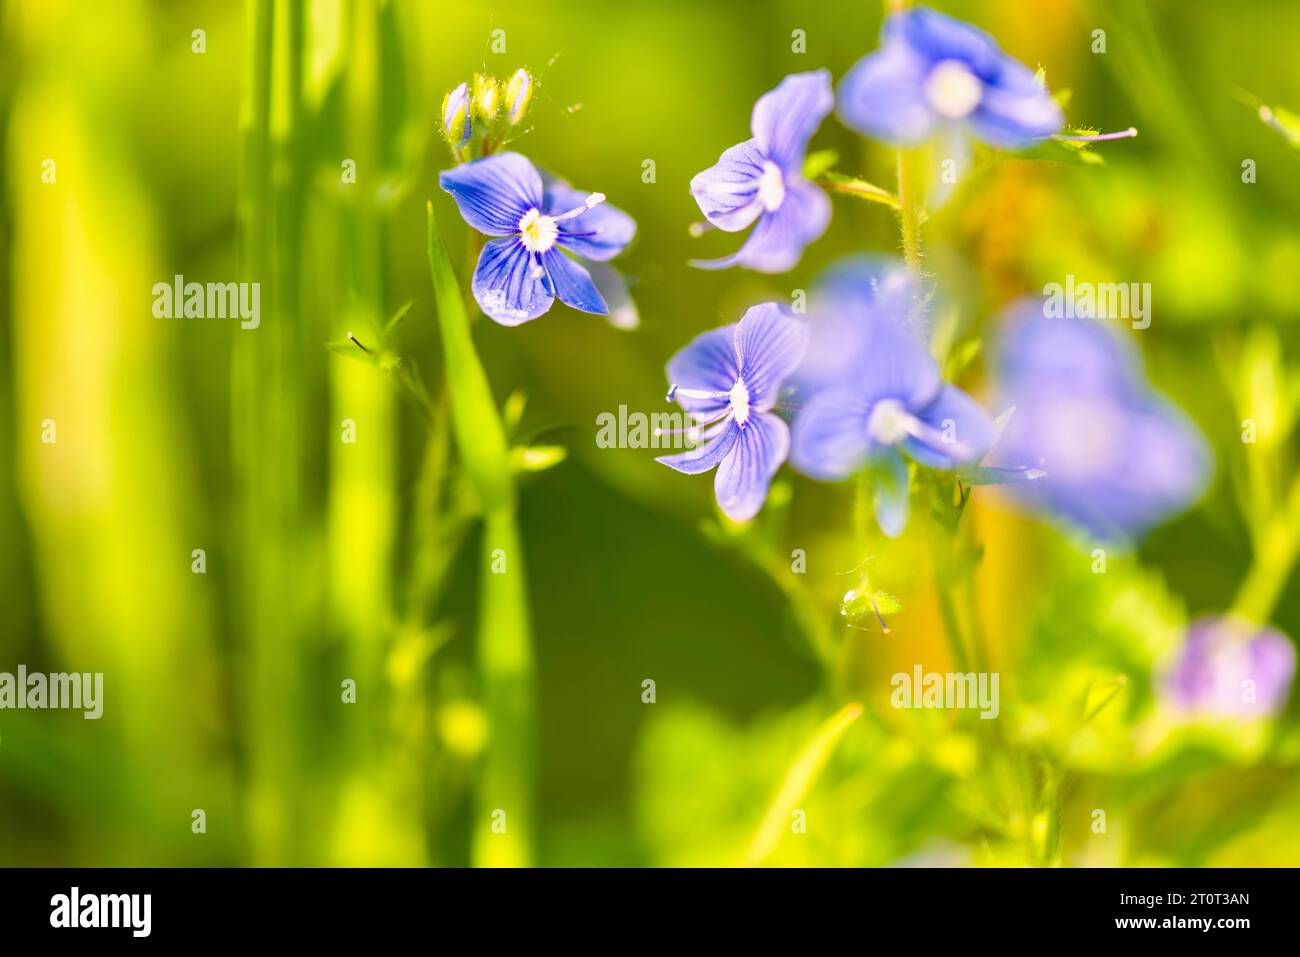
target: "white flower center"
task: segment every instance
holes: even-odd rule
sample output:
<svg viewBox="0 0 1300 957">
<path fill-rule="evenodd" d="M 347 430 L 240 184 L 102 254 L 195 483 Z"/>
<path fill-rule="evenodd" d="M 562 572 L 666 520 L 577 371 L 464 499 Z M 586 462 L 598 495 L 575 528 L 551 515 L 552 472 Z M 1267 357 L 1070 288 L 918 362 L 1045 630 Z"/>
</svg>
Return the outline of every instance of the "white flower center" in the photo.
<svg viewBox="0 0 1300 957">
<path fill-rule="evenodd" d="M 883 399 L 875 403 L 868 417 L 867 430 L 871 438 L 884 445 L 895 445 L 907 436 L 912 419 L 900 401 L 895 399 Z"/>
<path fill-rule="evenodd" d="M 750 393 L 743 381 L 738 378 L 728 394 L 733 417 L 737 425 L 744 426 L 750 415 Z"/>
<path fill-rule="evenodd" d="M 783 204 L 786 192 L 783 172 L 775 163 L 768 161 L 763 164 L 763 170 L 758 182 L 757 192 L 759 201 L 767 212 L 773 212 Z"/>
<path fill-rule="evenodd" d="M 965 118 L 980 104 L 984 86 L 965 64 L 955 60 L 944 60 L 932 68 L 925 82 L 924 90 L 926 98 L 932 108 L 942 116 L 956 120 Z"/>
<path fill-rule="evenodd" d="M 542 214 L 539 209 L 534 208 L 528 211 L 519 222 L 518 227 L 523 245 L 532 253 L 545 253 L 555 245 L 559 230 L 556 219 Z"/>
</svg>

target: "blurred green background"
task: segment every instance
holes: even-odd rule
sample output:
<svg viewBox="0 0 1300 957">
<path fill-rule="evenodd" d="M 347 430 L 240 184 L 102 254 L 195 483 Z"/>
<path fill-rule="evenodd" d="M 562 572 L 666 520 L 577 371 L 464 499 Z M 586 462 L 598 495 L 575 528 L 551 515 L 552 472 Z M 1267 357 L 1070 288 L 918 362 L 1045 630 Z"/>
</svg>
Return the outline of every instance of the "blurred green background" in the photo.
<svg viewBox="0 0 1300 957">
<path fill-rule="evenodd" d="M 394 348 L 434 386 L 441 362 L 425 248 L 425 202 L 431 199 L 458 270 L 465 229 L 436 177 L 451 161 L 438 132 L 442 94 L 476 72 L 532 71 L 538 87 L 518 151 L 633 214 L 640 234 L 618 264 L 631 279 L 643 326 L 631 334 L 562 307 L 517 330 L 478 321 L 474 336 L 499 401 L 523 393 L 515 440 L 567 447 L 564 462 L 523 478 L 520 511 L 538 665 L 536 862 L 547 865 L 1006 863 L 1125 864 L 1292 864 L 1300 854 L 1300 749 L 1295 702 L 1274 729 L 1175 728 L 1158 715 L 1151 683 L 1189 616 L 1227 609 L 1252 562 L 1252 530 L 1296 464 L 1286 423 L 1300 347 L 1300 154 L 1242 98 L 1300 107 L 1300 7 L 1288 2 L 943 2 L 940 9 L 978 24 L 1070 96 L 1071 123 L 1142 135 L 1105 147 L 1099 167 L 1008 160 L 972 179 L 927 223 L 928 263 L 968 333 L 995 339 L 998 308 L 1063 276 L 1153 283 L 1153 327 L 1136 338 L 1155 383 L 1193 416 L 1215 447 L 1219 475 L 1203 503 L 1094 576 L 1087 550 L 978 491 L 974 519 L 986 548 L 977 595 L 1003 684 L 1005 723 L 1021 757 L 1004 763 L 950 713 L 890 712 L 888 675 L 914 665 L 947 668 L 923 535 L 868 546 L 874 583 L 902 601 L 890 629 L 845 626 L 838 603 L 866 556 L 853 533 L 852 490 L 784 477 L 752 529 L 719 524 L 708 481 L 671 474 L 646 451 L 597 448 L 596 415 L 618 409 L 665 411 L 663 362 L 698 331 L 735 320 L 757 298 L 786 298 L 847 252 L 897 252 L 897 224 L 887 208 L 836 197 L 832 227 L 789 276 L 694 271 L 685 260 L 733 250 L 736 236 L 687 237 L 698 212 L 686 183 L 747 133 L 752 102 L 790 72 L 828 67 L 836 78 L 878 42 L 880 3 L 312 2 L 306 4 L 0 2 L 0 670 L 104 671 L 106 713 L 0 711 L 0 864 L 469 864 L 473 778 L 489 735 L 472 654 L 479 564 L 474 520 L 430 505 L 426 421 L 382 372 L 325 348 L 351 330 L 365 343 L 408 300 Z M 759 841 L 764 812 L 814 730 L 857 692 L 868 702 L 800 801 L 808 831 Z M 178 274 L 194 281 L 262 281 L 262 324 L 153 318 L 152 285 Z M 841 170 L 892 187 L 894 154 L 827 119 L 813 146 L 839 151 Z M 1262 476 L 1243 460 L 1241 409 L 1274 409 Z M 1093 723 L 1078 721 L 1078 697 L 1122 674 L 1128 683 Z M 1300 592 L 1291 576 L 1271 621 L 1300 635 Z M 987 348 L 962 383 L 987 398 Z M 439 486 L 456 502 L 454 450 Z M 806 551 L 807 575 L 788 573 L 792 549 Z M 357 704 L 341 703 L 340 682 L 357 680 Z M 1258 182 L 1242 184 L 1244 158 L 1257 161 Z M 41 443 L 45 419 L 57 422 L 57 444 Z M 792 53 L 792 30 L 806 30 L 806 53 Z M 1107 53 L 1092 53 L 1094 29 L 1106 30 Z M 206 811 L 206 834 L 191 831 L 193 809 Z"/>
</svg>

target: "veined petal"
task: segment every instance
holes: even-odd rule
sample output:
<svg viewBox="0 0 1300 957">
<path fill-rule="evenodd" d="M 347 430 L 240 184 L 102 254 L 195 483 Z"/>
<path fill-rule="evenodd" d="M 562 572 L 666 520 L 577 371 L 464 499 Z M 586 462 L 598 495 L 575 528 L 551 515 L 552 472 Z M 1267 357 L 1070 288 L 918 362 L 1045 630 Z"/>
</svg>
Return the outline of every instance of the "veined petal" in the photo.
<svg viewBox="0 0 1300 957">
<path fill-rule="evenodd" d="M 832 204 L 821 190 L 807 181 L 797 180 L 787 184 L 784 200 L 778 209 L 764 214 L 739 251 L 733 255 L 714 260 L 694 260 L 691 264 L 699 268 L 718 269 L 741 265 L 758 272 L 773 273 L 786 272 L 797 264 L 805 247 L 823 234 L 830 220 Z"/>
<path fill-rule="evenodd" d="M 799 364 L 807 347 L 808 331 L 806 323 L 786 314 L 777 303 L 763 303 L 748 309 L 735 328 L 735 348 L 740 368 L 740 377 L 747 387 L 751 406 L 759 411 L 767 411 L 775 402 L 782 383 Z"/>
<path fill-rule="evenodd" d="M 699 474 L 713 469 L 726 457 L 738 440 L 740 429 L 733 423 L 728 423 L 725 431 L 710 441 L 686 452 L 656 458 L 656 461 L 685 474 Z"/>
<path fill-rule="evenodd" d="M 991 419 L 982 407 L 962 391 L 952 386 L 944 386 L 932 404 L 917 416 L 926 427 L 920 434 L 912 435 L 902 441 L 903 448 L 913 459 L 926 466 L 938 469 L 951 469 L 959 465 L 979 461 L 988 451 L 993 441 L 995 429 Z"/>
<path fill-rule="evenodd" d="M 718 397 L 704 398 L 676 393 L 675 399 L 683 409 L 706 419 L 712 418 L 721 413 L 730 405 L 726 395 L 739 377 L 739 364 L 736 357 L 734 342 L 735 324 L 701 333 L 672 357 L 666 367 L 667 381 L 682 390 L 706 393 L 719 393 Z"/>
<path fill-rule="evenodd" d="M 634 219 L 624 211 L 607 202 L 601 202 L 575 217 L 559 223 L 558 244 L 576 254 L 591 261 L 606 261 L 620 254 L 635 235 L 637 227 Z M 584 206 L 590 194 L 576 189 L 565 182 L 543 175 L 544 189 L 543 211 L 546 215 L 558 216 Z"/>
<path fill-rule="evenodd" d="M 586 269 L 566 256 L 557 248 L 552 248 L 542 255 L 541 259 L 555 295 L 572 308 L 593 314 L 607 315 L 609 310 Z"/>
<path fill-rule="evenodd" d="M 763 168 L 764 157 L 756 145 L 756 140 L 751 139 L 723 151 L 717 164 L 698 174 L 691 180 L 690 190 L 706 219 L 718 229 L 729 232 L 739 231 L 750 225 L 764 209 L 758 199 L 758 187 Z"/>
<path fill-rule="evenodd" d="M 872 486 L 874 494 L 874 509 L 877 522 L 883 533 L 891 538 L 899 536 L 905 528 L 909 510 L 909 481 L 907 464 L 898 452 L 891 450 L 876 462 L 872 475 Z"/>
<path fill-rule="evenodd" d="M 787 173 L 797 173 L 801 171 L 808 144 L 821 122 L 835 105 L 829 70 L 823 70 L 787 75 L 776 88 L 760 97 L 753 110 L 751 125 L 754 141 L 763 155 L 774 162 Z"/>
<path fill-rule="evenodd" d="M 465 221 L 476 230 L 490 236 L 502 237 L 517 234 L 520 219 L 530 210 L 541 207 L 543 196 L 541 177 L 530 161 L 518 153 L 501 153 L 458 166 L 440 173 L 440 186 L 454 198 Z"/>
<path fill-rule="evenodd" d="M 817 394 L 803 407 L 794 419 L 791 457 L 794 468 L 813 478 L 832 481 L 847 478 L 861 467 L 871 454 L 873 444 L 870 440 L 867 427 L 871 404 L 860 396 L 843 389 L 828 389 Z"/>
<path fill-rule="evenodd" d="M 473 295 L 485 314 L 502 325 L 514 326 L 538 317 L 548 311 L 554 299 L 554 294 L 544 269 L 516 237 L 488 241 L 481 254 L 472 281 Z"/>
<path fill-rule="evenodd" d="M 914 144 L 925 140 L 932 130 L 935 117 L 925 98 L 924 86 L 929 64 L 905 44 L 893 42 L 859 60 L 842 79 L 838 89 L 836 112 L 845 124 L 858 132 L 895 144 Z"/>
<path fill-rule="evenodd" d="M 783 420 L 770 413 L 760 413 L 750 417 L 745 427 L 736 429 L 738 435 L 732 451 L 721 462 L 715 477 L 715 493 L 720 507 L 732 520 L 745 521 L 757 514 L 765 500 L 771 480 L 788 454 L 790 441 L 788 428 Z"/>
</svg>

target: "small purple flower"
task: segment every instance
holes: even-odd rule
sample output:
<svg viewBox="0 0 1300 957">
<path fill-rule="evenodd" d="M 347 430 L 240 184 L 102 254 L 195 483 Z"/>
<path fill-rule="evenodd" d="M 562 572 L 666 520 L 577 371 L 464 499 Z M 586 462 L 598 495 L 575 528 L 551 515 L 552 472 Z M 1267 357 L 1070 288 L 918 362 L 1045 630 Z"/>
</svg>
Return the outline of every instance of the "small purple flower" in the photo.
<svg viewBox="0 0 1300 957">
<path fill-rule="evenodd" d="M 1227 616 L 1201 618 L 1188 628 L 1186 639 L 1172 668 L 1165 677 L 1162 689 L 1165 697 L 1180 712 L 1203 715 L 1234 717 L 1271 717 L 1280 712 L 1286 704 L 1296 665 L 1296 651 L 1291 641 L 1279 631 L 1269 628 L 1258 628 L 1239 618 Z"/>
<path fill-rule="evenodd" d="M 809 355 L 819 366 L 811 376 L 802 368 L 795 377 L 813 392 L 794 420 L 791 457 L 794 467 L 813 478 L 838 481 L 868 468 L 875 478 L 875 507 L 878 524 L 889 537 L 901 535 L 908 515 L 908 468 L 903 454 L 925 467 L 947 470 L 979 462 L 991 445 L 995 430 L 989 415 L 964 392 L 943 382 L 938 367 L 914 327 L 913 281 L 903 271 L 886 268 L 872 286 L 862 288 L 856 311 L 833 310 L 828 321 L 813 317 Z M 851 264 L 847 273 L 840 273 L 837 282 L 849 282 L 854 269 L 863 269 L 865 264 Z M 837 300 L 843 304 L 848 290 L 840 285 Z"/>
<path fill-rule="evenodd" d="M 745 521 L 757 514 L 765 499 L 772 478 L 788 454 L 790 433 L 784 421 L 771 412 L 783 382 L 800 362 L 807 343 L 806 324 L 785 314 L 775 302 L 752 306 L 737 323 L 700 334 L 668 362 L 669 395 L 700 424 L 702 445 L 685 453 L 661 457 L 656 460 L 686 474 L 700 474 L 716 467 L 715 492 L 719 506 L 732 520 Z"/>
<path fill-rule="evenodd" d="M 479 258 L 472 282 L 473 295 L 486 315 L 502 324 L 514 326 L 547 313 L 556 297 L 577 310 L 606 316 L 610 309 L 586 268 L 562 254 L 561 248 L 593 262 L 603 262 L 619 254 L 635 235 L 636 222 L 623 211 L 604 203 L 604 194 L 579 192 L 560 180 L 545 179 L 527 158 L 515 153 L 499 153 L 441 172 L 439 185 L 454 198 L 464 219 L 473 228 L 490 237 Z"/>
<path fill-rule="evenodd" d="M 916 144 L 945 129 L 963 128 L 982 141 L 999 147 L 1018 148 L 1046 138 L 1060 131 L 1064 118 L 1056 103 L 1031 70 L 1002 52 L 992 37 L 977 28 L 921 6 L 889 17 L 882 28 L 882 47 L 853 66 L 839 85 L 837 111 L 844 122 L 855 130 L 896 144 Z"/>
<path fill-rule="evenodd" d="M 829 223 L 832 208 L 826 195 L 801 175 L 808 142 L 834 103 L 829 72 L 821 70 L 787 76 L 776 88 L 758 99 L 751 118 L 752 138 L 724 151 L 716 165 L 693 177 L 690 190 L 709 223 L 726 232 L 737 232 L 757 222 L 742 248 L 733 255 L 715 260 L 693 261 L 693 265 L 714 270 L 739 265 L 761 272 L 776 273 L 787 271 L 797 263 L 805 246 L 820 237 Z"/>
<path fill-rule="evenodd" d="M 1015 498 L 1104 540 L 1128 540 L 1194 503 L 1209 480 L 1213 461 L 1201 435 L 1181 412 L 1149 388 L 1132 348 L 1115 333 L 1093 319 L 1045 318 L 1040 303 L 1026 303 L 1012 310 L 1003 339 L 999 361 L 1000 403 L 1015 408 L 991 458 L 1008 465 L 1035 467 L 1047 473 L 1041 480 L 1008 488 Z"/>
</svg>

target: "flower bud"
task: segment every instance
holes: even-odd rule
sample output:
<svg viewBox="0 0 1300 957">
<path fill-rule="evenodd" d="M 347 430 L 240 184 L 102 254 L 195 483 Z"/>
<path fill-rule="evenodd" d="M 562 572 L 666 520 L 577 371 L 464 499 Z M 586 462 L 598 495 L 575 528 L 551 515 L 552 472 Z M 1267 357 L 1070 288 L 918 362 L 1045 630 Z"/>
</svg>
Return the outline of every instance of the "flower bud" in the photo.
<svg viewBox="0 0 1300 957">
<path fill-rule="evenodd" d="M 529 105 L 533 90 L 533 79 L 524 68 L 519 68 L 512 76 L 508 83 L 505 96 L 509 123 L 516 126 L 522 119 Z"/>
<path fill-rule="evenodd" d="M 501 100 L 500 87 L 496 79 L 488 75 L 479 74 L 474 77 L 473 111 L 476 118 L 487 124 L 491 124 L 496 118 L 498 114 Z"/>
<path fill-rule="evenodd" d="M 467 141 L 471 134 L 470 105 L 467 84 L 463 82 L 445 95 L 443 103 L 443 134 L 449 144 L 456 149 Z"/>
</svg>

